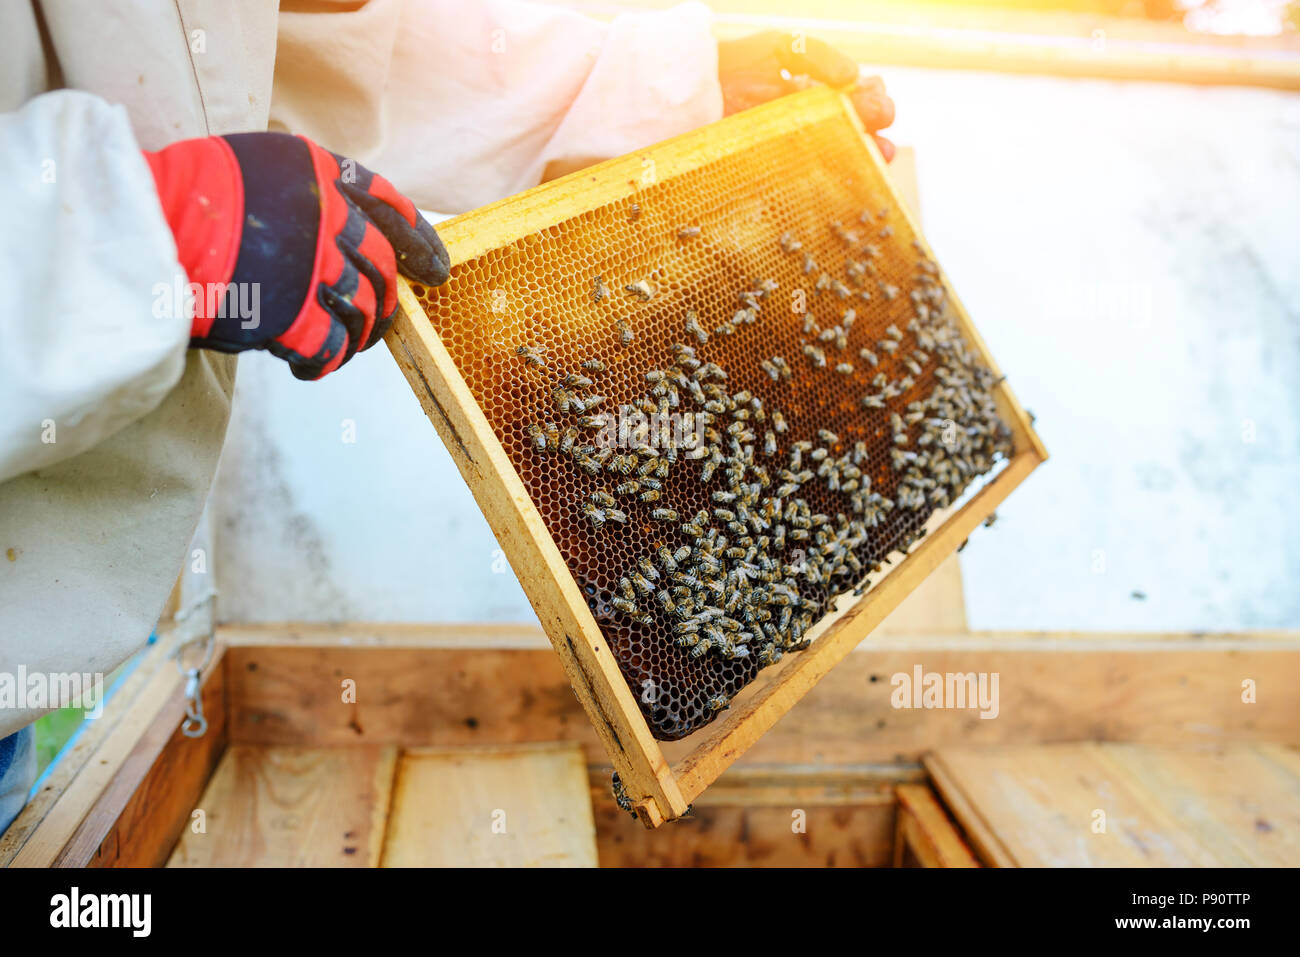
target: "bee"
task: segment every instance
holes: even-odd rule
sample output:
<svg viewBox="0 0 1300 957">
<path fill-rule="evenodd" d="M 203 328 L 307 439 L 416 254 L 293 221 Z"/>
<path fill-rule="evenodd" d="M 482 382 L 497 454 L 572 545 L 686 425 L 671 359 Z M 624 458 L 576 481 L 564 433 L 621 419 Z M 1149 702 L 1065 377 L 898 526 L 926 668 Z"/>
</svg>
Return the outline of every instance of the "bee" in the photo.
<svg viewBox="0 0 1300 957">
<path fill-rule="evenodd" d="M 768 359 L 763 359 L 760 363 L 760 367 L 769 377 L 774 382 L 779 380 L 780 376 L 780 369 Z"/>
<path fill-rule="evenodd" d="M 595 415 L 584 415 L 579 418 L 578 423 L 582 428 L 589 429 L 600 429 L 604 427 L 606 418 L 602 413 Z"/>
<path fill-rule="evenodd" d="M 578 459 L 577 464 L 582 470 L 590 475 L 599 475 L 601 471 L 601 463 L 593 458 L 584 455 Z"/>
<path fill-rule="evenodd" d="M 587 502 L 584 506 L 584 514 L 592 524 L 594 528 L 599 529 L 604 526 L 606 517 L 605 511 L 592 502 Z"/>
<path fill-rule="evenodd" d="M 630 345 L 634 338 L 634 333 L 625 320 L 619 319 L 616 324 L 616 330 L 620 343 L 624 346 Z"/>
<path fill-rule="evenodd" d="M 656 521 L 671 522 L 676 522 L 680 519 L 677 512 L 670 508 L 657 508 L 651 511 L 651 518 Z"/>
<path fill-rule="evenodd" d="M 633 202 L 628 208 L 627 217 L 630 222 L 635 222 L 641 217 L 641 208 L 638 203 Z"/>
<path fill-rule="evenodd" d="M 656 594 L 656 599 L 667 613 L 671 614 L 677 611 L 677 607 L 668 591 L 664 589 L 660 589 Z"/>
<path fill-rule="evenodd" d="M 883 396 L 874 394 L 866 394 L 861 401 L 862 408 L 875 409 L 881 409 L 885 408 L 886 404 Z"/>
<path fill-rule="evenodd" d="M 996 522 L 997 518 L 997 512 L 992 512 L 983 524 L 987 528 L 993 527 Z"/>
<path fill-rule="evenodd" d="M 647 302 L 654 298 L 654 288 L 647 281 L 643 279 L 633 283 L 629 284 L 624 287 L 624 291 L 632 295 L 643 302 Z"/>
<path fill-rule="evenodd" d="M 564 431 L 560 439 L 559 446 L 559 450 L 566 455 L 572 452 L 579 434 L 577 429 L 572 426 L 568 426 Z"/>
<path fill-rule="evenodd" d="M 708 334 L 699 323 L 697 315 L 693 310 L 688 310 L 686 317 L 685 330 L 687 333 L 694 336 L 699 344 L 705 344 L 708 340 Z"/>
<path fill-rule="evenodd" d="M 859 351 L 859 356 L 871 366 L 874 367 L 878 366 L 879 360 L 875 353 L 868 349 L 864 348 Z"/>
<path fill-rule="evenodd" d="M 773 428 L 778 434 L 782 434 L 786 432 L 788 427 L 781 411 L 774 409 L 771 414 Z"/>
<path fill-rule="evenodd" d="M 534 349 L 526 345 L 519 345 L 516 350 L 516 354 L 524 359 L 527 365 L 536 368 L 545 368 L 545 362 Z"/>
<path fill-rule="evenodd" d="M 658 570 L 647 556 L 643 556 L 637 559 L 637 564 L 644 576 L 652 581 L 660 578 Z"/>
<path fill-rule="evenodd" d="M 851 330 L 856 318 L 856 311 L 851 307 L 846 310 L 841 319 L 841 326 L 846 333 Z"/>
<path fill-rule="evenodd" d="M 882 295 L 887 299 L 891 301 L 896 298 L 899 292 L 898 287 L 887 283 L 881 282 L 880 286 Z"/>
<path fill-rule="evenodd" d="M 839 443 L 839 437 L 834 433 L 826 429 L 819 429 L 816 434 L 821 441 L 829 445 L 833 445 Z"/>
<path fill-rule="evenodd" d="M 771 359 L 772 364 L 776 366 L 780 372 L 782 378 L 788 381 L 792 378 L 792 373 L 786 360 L 781 356 L 773 356 Z"/>
<path fill-rule="evenodd" d="M 887 225 L 881 229 L 878 234 L 879 238 L 886 239 L 893 235 L 893 228 L 891 225 Z"/>
<path fill-rule="evenodd" d="M 541 426 L 534 423 L 526 426 L 525 433 L 536 451 L 545 451 L 547 447 L 547 438 Z"/>
<path fill-rule="evenodd" d="M 810 274 L 816 267 L 816 263 L 814 259 L 809 253 L 805 252 L 803 257 L 802 266 L 802 271 L 804 275 Z"/>
<path fill-rule="evenodd" d="M 836 373 L 846 376 L 854 374 L 854 366 L 850 363 L 844 362 L 837 365 L 835 368 Z"/>
<path fill-rule="evenodd" d="M 903 361 L 909 370 L 915 375 L 922 375 L 922 366 L 910 357 L 905 357 Z"/>
<path fill-rule="evenodd" d="M 634 602 L 622 597 L 614 597 L 611 601 L 611 606 L 618 611 L 630 617 L 637 617 L 640 613 Z"/>
<path fill-rule="evenodd" d="M 779 247 L 784 253 L 789 254 L 796 252 L 802 248 L 802 243 L 794 237 L 790 231 L 786 231 L 779 237 L 778 242 Z"/>
<path fill-rule="evenodd" d="M 717 694 L 710 697 L 707 702 L 706 706 L 709 711 L 713 713 L 717 713 L 730 707 L 731 701 L 730 697 L 724 694 Z"/>
<path fill-rule="evenodd" d="M 878 348 L 892 355 L 896 352 L 898 345 L 897 341 L 890 339 L 882 339 L 877 344 Z"/>
<path fill-rule="evenodd" d="M 819 348 L 807 343 L 803 347 L 803 352 L 810 360 L 815 367 L 821 368 L 825 367 L 826 363 L 824 352 Z"/>
<path fill-rule="evenodd" d="M 620 524 L 626 524 L 629 518 L 625 512 L 617 508 L 610 508 L 606 510 L 606 520 L 616 522 Z"/>
<path fill-rule="evenodd" d="M 764 454 L 769 457 L 774 456 L 777 451 L 777 442 L 775 432 L 769 429 L 765 432 L 764 439 Z"/>
<path fill-rule="evenodd" d="M 640 484 L 637 480 L 633 479 L 616 485 L 615 493 L 619 495 L 633 495 L 638 493 L 640 489 Z"/>
<path fill-rule="evenodd" d="M 654 593 L 655 589 L 651 582 L 644 577 L 640 572 L 632 571 L 629 576 L 632 583 L 639 592 L 643 595 L 649 595 Z"/>
<path fill-rule="evenodd" d="M 712 638 L 705 637 L 699 640 L 690 650 L 690 655 L 693 659 L 702 657 L 709 651 L 712 646 Z"/>
<path fill-rule="evenodd" d="M 597 373 L 602 373 L 606 371 L 606 366 L 604 362 L 598 359 L 593 358 L 584 361 L 581 365 L 584 370 Z"/>
<path fill-rule="evenodd" d="M 659 501 L 662 493 L 659 490 L 649 489 L 641 492 L 639 497 L 642 502 L 649 503 L 653 503 Z"/>
<path fill-rule="evenodd" d="M 677 229 L 677 237 L 682 240 L 697 238 L 701 232 L 700 226 L 686 226 Z"/>
<path fill-rule="evenodd" d="M 582 400 L 585 410 L 588 411 L 607 401 L 605 396 L 597 394 L 589 396 Z"/>
<path fill-rule="evenodd" d="M 603 276 L 598 274 L 593 279 L 593 284 L 590 296 L 593 302 L 599 303 L 605 299 L 608 294 L 608 290 L 603 281 Z"/>
<path fill-rule="evenodd" d="M 831 327 L 822 331 L 818 337 L 818 340 L 824 342 L 830 342 L 835 340 L 840 331 L 837 327 Z"/>
<path fill-rule="evenodd" d="M 569 390 L 562 388 L 556 388 L 552 394 L 555 405 L 558 411 L 562 414 L 568 413 L 576 398 Z"/>
</svg>

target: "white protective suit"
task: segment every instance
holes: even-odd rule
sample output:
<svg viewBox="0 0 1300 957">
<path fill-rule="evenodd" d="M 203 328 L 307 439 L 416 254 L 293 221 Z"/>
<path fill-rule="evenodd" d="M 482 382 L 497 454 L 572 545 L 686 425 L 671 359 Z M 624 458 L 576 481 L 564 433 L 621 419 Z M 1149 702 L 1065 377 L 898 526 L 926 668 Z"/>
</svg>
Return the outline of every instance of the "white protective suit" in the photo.
<svg viewBox="0 0 1300 957">
<path fill-rule="evenodd" d="M 181 267 L 140 149 L 157 149 L 177 139 L 270 128 L 302 133 L 383 173 L 425 209 L 462 212 L 537 183 L 547 166 L 618 155 L 717 119 L 723 111 L 707 10 L 696 4 L 599 23 L 568 11 L 512 0 L 371 0 L 361 3 L 188 0 L 5 0 L 0 12 L 0 361 L 0 673 L 109 672 L 146 641 L 175 582 L 212 481 L 229 414 L 235 357 L 187 349 L 188 320 L 152 307 L 156 283 L 170 283 Z M 0 737 L 38 717 L 32 708 L 0 708 Z"/>
</svg>

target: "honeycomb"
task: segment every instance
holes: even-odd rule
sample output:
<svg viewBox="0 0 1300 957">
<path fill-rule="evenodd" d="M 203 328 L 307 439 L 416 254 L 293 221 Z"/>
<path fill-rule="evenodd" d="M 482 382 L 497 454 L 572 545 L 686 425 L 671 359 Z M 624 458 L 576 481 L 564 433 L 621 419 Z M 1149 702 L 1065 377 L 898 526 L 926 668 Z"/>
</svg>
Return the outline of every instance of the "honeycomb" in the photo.
<svg viewBox="0 0 1300 957">
<path fill-rule="evenodd" d="M 456 265 L 446 285 L 414 290 L 515 468 L 586 599 L 656 738 L 672 741 L 705 726 L 765 666 L 808 645 L 803 635 L 845 591 L 863 592 L 892 552 L 904 551 L 922 534 L 926 520 L 1011 452 L 1011 434 L 989 395 L 993 376 L 959 335 L 942 281 L 846 117 L 836 115 L 726 155 Z"/>
</svg>

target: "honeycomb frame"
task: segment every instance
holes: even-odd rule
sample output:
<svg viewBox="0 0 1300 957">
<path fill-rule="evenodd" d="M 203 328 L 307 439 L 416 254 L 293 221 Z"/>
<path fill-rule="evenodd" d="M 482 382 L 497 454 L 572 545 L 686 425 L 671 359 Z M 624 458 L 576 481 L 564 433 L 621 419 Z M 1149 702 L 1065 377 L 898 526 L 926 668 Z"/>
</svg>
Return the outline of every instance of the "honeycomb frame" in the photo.
<svg viewBox="0 0 1300 957">
<path fill-rule="evenodd" d="M 504 426 L 490 421 L 467 378 L 475 382 L 484 401 L 501 404 L 484 392 L 484 370 L 466 368 L 478 359 L 460 344 L 461 364 L 448 352 L 426 302 L 447 314 L 448 306 L 482 310 L 482 304 L 464 303 L 467 291 L 479 297 L 514 296 L 517 274 L 497 268 L 493 288 L 456 289 L 457 268 L 500 262 L 501 250 L 517 251 L 559 236 L 565 226 L 596 211 L 615 209 L 632 220 L 654 208 L 655 190 L 668 183 L 706 184 L 710 171 L 733 158 L 762 157 L 769 167 L 783 163 L 783 140 L 815 129 L 851 159 L 848 180 L 861 175 L 924 258 L 935 259 L 847 99 L 821 87 L 778 100 L 652 147 L 593 167 L 444 222 L 438 228 L 455 264 L 447 301 L 436 302 L 442 291 L 399 286 L 401 309 L 386 341 L 488 519 L 611 758 L 636 813 L 649 827 L 680 816 L 702 791 L 947 556 L 1047 454 L 1003 378 L 990 389 L 1000 418 L 1010 430 L 1010 453 L 1000 469 L 964 503 L 928 511 L 923 536 L 906 553 L 886 563 L 879 576 L 861 596 L 844 591 L 806 634 L 812 644 L 746 679 L 746 688 L 711 726 L 690 736 L 694 748 L 673 766 L 669 764 L 597 618 L 589 582 L 585 593 L 523 478 L 517 449 L 513 460 L 503 443 Z M 995 378 L 999 371 L 941 270 L 936 270 L 961 336 Z M 501 354 L 481 357 L 485 365 L 512 360 L 517 331 L 495 335 L 490 347 Z M 749 208 L 763 208 L 767 198 L 751 189 Z M 586 284 L 588 269 L 572 281 Z"/>
</svg>

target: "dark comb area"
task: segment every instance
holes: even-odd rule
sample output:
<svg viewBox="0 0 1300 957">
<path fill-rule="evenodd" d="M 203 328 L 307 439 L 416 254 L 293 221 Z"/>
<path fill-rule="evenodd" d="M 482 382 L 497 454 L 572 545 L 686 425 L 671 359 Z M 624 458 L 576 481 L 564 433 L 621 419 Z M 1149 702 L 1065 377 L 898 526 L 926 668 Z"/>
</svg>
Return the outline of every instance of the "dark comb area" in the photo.
<svg viewBox="0 0 1300 957">
<path fill-rule="evenodd" d="M 890 555 L 905 550 L 922 534 L 927 520 L 1011 454 L 1011 433 L 994 408 L 992 375 L 958 332 L 944 282 L 843 117 L 805 126 L 662 182 L 642 182 L 634 197 L 598 208 L 454 267 L 447 285 L 415 291 L 565 558 L 656 737 L 675 740 L 703 727 L 765 666 L 807 646 L 806 634 L 844 592 L 865 591 Z"/>
</svg>

